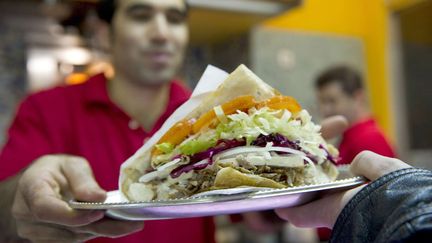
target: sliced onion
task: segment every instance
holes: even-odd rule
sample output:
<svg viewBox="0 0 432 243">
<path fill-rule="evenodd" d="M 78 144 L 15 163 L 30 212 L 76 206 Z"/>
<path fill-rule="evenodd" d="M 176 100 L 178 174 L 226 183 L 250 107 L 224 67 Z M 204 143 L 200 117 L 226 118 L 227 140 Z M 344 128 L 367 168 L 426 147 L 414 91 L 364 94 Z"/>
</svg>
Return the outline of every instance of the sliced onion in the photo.
<svg viewBox="0 0 432 243">
<path fill-rule="evenodd" d="M 159 167 L 154 171 L 147 173 L 140 177 L 138 181 L 144 183 L 146 183 L 152 180 L 162 176 L 170 172 L 171 171 L 164 171 L 171 167 L 175 168 L 173 166 L 180 162 L 182 160 L 179 158 L 177 158 Z"/>
<path fill-rule="evenodd" d="M 238 147 L 231 149 L 227 150 L 216 155 L 215 156 L 216 160 L 218 158 L 222 158 L 239 154 L 248 153 L 271 152 L 269 151 L 284 152 L 294 154 L 306 157 L 307 158 L 305 153 L 302 152 L 297 150 L 285 147 L 268 147 L 248 146 L 241 146 L 243 147 Z"/>
<path fill-rule="evenodd" d="M 182 160 L 179 158 L 176 159 L 174 159 L 174 160 L 164 164 L 164 165 L 161 166 L 157 168 L 157 171 L 163 171 L 171 166 L 175 165 L 176 164 Z"/>
<path fill-rule="evenodd" d="M 214 159 L 216 160 L 235 155 L 240 154 L 259 153 L 275 151 L 276 152 L 283 152 L 297 155 L 301 156 L 304 160 L 313 166 L 315 166 L 314 165 L 313 161 L 302 152 L 301 151 L 290 148 L 284 147 L 268 147 L 248 146 L 240 146 L 242 147 L 238 147 L 231 149 L 227 150 L 215 155 Z"/>
<path fill-rule="evenodd" d="M 287 156 L 274 156 L 269 159 L 266 158 L 261 156 L 247 156 L 246 159 L 251 165 L 258 166 L 263 166 L 265 165 L 275 167 L 282 167 L 291 168 L 302 167 L 304 166 L 303 157 L 298 155 L 291 155 Z"/>
<path fill-rule="evenodd" d="M 159 171 L 153 171 L 148 173 L 147 173 L 140 177 L 138 181 L 142 183 L 146 183 L 158 177 L 161 172 Z"/>
<path fill-rule="evenodd" d="M 271 148 L 273 146 L 273 142 L 267 142 L 265 148 Z"/>
<path fill-rule="evenodd" d="M 195 165 L 197 167 L 203 165 L 209 165 L 209 159 L 205 159 L 203 160 L 202 160 L 198 162 L 193 164 L 195 168 Z"/>
</svg>

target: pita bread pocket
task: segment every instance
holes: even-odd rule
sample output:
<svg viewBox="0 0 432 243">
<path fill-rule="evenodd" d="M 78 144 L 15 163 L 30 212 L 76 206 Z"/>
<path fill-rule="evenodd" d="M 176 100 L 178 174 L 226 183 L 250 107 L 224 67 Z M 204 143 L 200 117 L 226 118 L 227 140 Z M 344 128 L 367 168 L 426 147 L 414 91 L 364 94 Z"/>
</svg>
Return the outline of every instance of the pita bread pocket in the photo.
<svg viewBox="0 0 432 243">
<path fill-rule="evenodd" d="M 171 125 L 162 127 L 161 132 L 149 141 L 122 165 L 119 185 L 122 193 L 129 201 L 139 201 L 162 200 L 189 197 L 200 192 L 245 186 L 272 188 L 281 188 L 330 182 L 336 179 L 338 173 L 334 164 L 339 152 L 331 145 L 326 143 L 320 134 L 320 126 L 314 124 L 308 112 L 301 107 L 294 98 L 282 95 L 259 78 L 244 65 L 240 66 L 228 76 L 214 91 L 207 94 L 194 108 Z"/>
</svg>

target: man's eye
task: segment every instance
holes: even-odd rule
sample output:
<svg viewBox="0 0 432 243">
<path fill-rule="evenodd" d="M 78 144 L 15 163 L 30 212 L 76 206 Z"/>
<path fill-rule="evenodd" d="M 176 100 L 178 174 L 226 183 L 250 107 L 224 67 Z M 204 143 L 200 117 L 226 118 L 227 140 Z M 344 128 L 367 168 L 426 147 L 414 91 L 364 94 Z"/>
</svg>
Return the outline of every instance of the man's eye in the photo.
<svg viewBox="0 0 432 243">
<path fill-rule="evenodd" d="M 153 11 L 147 10 L 137 10 L 135 11 L 131 11 L 129 14 L 130 18 L 134 20 L 141 21 L 148 21 L 152 19 L 153 17 Z"/>
<path fill-rule="evenodd" d="M 167 21 L 172 24 L 181 24 L 185 22 L 186 20 L 186 14 L 183 12 L 176 10 L 169 10 L 165 13 L 166 15 Z"/>
</svg>

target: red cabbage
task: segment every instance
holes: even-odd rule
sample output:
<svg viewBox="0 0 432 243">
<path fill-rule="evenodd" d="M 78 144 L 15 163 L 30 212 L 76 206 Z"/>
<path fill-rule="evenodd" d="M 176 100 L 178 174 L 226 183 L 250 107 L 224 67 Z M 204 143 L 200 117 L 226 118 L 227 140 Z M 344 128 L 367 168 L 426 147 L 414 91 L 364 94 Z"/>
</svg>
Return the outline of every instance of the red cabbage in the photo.
<svg viewBox="0 0 432 243">
<path fill-rule="evenodd" d="M 264 147 L 266 146 L 268 142 L 272 142 L 274 146 L 291 148 L 297 150 L 301 150 L 301 148 L 298 141 L 291 141 L 287 138 L 281 134 L 277 133 L 272 133 L 274 134 L 264 135 L 262 134 L 258 136 L 256 140 L 251 143 L 251 145 L 257 146 Z"/>
<path fill-rule="evenodd" d="M 278 133 L 272 133 L 274 134 L 264 135 L 262 134 L 258 136 L 256 140 L 251 143 L 251 145 L 260 146 L 260 147 L 264 147 L 266 146 L 268 142 L 272 142 L 274 147 L 275 146 L 280 147 L 285 147 L 297 150 L 303 152 L 310 159 L 316 164 L 318 163 L 318 158 L 312 154 L 302 149 L 299 144 L 299 141 L 292 141 L 283 135 Z M 276 152 L 279 154 L 288 154 L 285 152 Z M 307 164 L 306 160 L 304 163 Z"/>
<path fill-rule="evenodd" d="M 190 161 L 187 165 L 182 165 L 173 170 L 170 174 L 172 178 L 178 178 L 181 174 L 190 172 L 192 170 L 200 170 L 205 168 L 208 166 L 213 164 L 213 156 L 221 152 L 232 148 L 246 145 L 245 139 L 234 140 L 230 140 L 222 139 L 217 142 L 216 146 L 190 156 Z M 281 134 L 277 133 L 266 135 L 261 134 L 250 144 L 254 146 L 265 147 L 267 143 L 272 142 L 274 146 L 291 148 L 305 153 L 305 155 L 315 163 L 318 163 L 318 158 L 314 155 L 302 149 L 299 144 L 299 141 L 291 141 L 287 138 Z M 320 145 L 320 148 L 326 151 L 328 160 L 335 164 L 337 163 L 338 159 L 333 157 L 324 147 L 323 145 Z M 197 163 L 206 159 L 208 159 L 208 163 L 201 163 L 199 164 Z M 185 155 L 179 155 L 172 159 L 179 158 Z M 283 152 L 277 152 L 282 154 Z M 304 164 L 307 164 L 306 160 Z"/>
<path fill-rule="evenodd" d="M 190 161 L 188 164 L 180 166 L 173 170 L 170 174 L 172 178 L 177 178 L 183 173 L 187 173 L 192 170 L 199 170 L 203 169 L 212 164 L 213 164 L 213 159 L 212 161 L 213 156 L 221 152 L 232 148 L 246 145 L 246 141 L 244 139 L 236 140 L 228 140 L 222 139 L 217 142 L 216 146 L 190 156 Z M 196 164 L 199 162 L 209 158 L 208 163 Z"/>
</svg>

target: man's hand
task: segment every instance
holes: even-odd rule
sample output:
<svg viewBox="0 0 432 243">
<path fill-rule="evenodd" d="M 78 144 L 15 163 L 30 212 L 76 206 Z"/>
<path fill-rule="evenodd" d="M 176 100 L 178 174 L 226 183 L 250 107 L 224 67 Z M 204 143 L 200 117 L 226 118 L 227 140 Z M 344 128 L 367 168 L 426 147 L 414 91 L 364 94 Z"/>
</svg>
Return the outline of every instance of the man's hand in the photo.
<svg viewBox="0 0 432 243">
<path fill-rule="evenodd" d="M 328 140 L 336 137 L 342 134 L 344 130 L 348 127 L 348 122 L 345 117 L 339 115 L 335 116 L 334 116 L 324 119 L 321 124 L 321 133 L 324 139 Z"/>
<path fill-rule="evenodd" d="M 333 228 L 339 214 L 352 197 L 361 190 L 365 186 L 361 186 L 350 190 L 329 195 L 317 200 L 302 206 L 275 210 L 280 217 L 299 227 L 324 227 Z M 391 172 L 405 168 L 409 168 L 409 165 L 397 159 L 381 156 L 369 151 L 364 151 L 355 157 L 350 167 L 352 174 L 363 176 L 372 181 Z"/>
<path fill-rule="evenodd" d="M 99 236 L 112 237 L 123 236 L 142 229 L 144 223 L 138 222 L 125 222 L 108 219 L 104 219 L 104 211 L 75 210 L 69 207 L 67 200 L 74 198 L 81 201 L 103 201 L 106 196 L 106 192 L 100 188 L 94 178 L 88 162 L 84 158 L 61 155 L 42 156 L 25 170 L 19 179 L 12 208 L 12 214 L 16 221 L 17 234 L 22 238 L 37 242 L 42 241 L 74 242 L 88 240 Z"/>
</svg>

